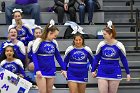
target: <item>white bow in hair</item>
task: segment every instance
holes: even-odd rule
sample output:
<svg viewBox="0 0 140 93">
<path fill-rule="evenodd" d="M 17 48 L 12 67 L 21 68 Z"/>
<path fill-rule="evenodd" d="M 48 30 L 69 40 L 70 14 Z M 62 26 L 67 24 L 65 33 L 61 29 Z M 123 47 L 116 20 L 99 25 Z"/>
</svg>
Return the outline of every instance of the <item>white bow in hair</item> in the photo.
<svg viewBox="0 0 140 93">
<path fill-rule="evenodd" d="M 38 28 L 42 30 L 43 28 L 41 26 L 35 25 L 34 28 Z"/>
<path fill-rule="evenodd" d="M 63 25 L 71 26 L 71 27 L 73 30 L 74 31 L 70 34 L 76 34 L 78 32 L 82 34 L 86 34 L 83 32 L 83 28 L 74 22 L 70 21 L 65 21 L 67 22 Z"/>
<path fill-rule="evenodd" d="M 108 26 L 111 30 L 112 28 L 112 21 L 110 19 L 107 23 L 107 28 Z"/>
<path fill-rule="evenodd" d="M 71 34 L 76 34 L 78 32 L 82 34 L 86 34 L 83 32 L 83 28 L 78 25 L 75 27 L 74 27 L 73 31 L 74 30 Z"/>
<path fill-rule="evenodd" d="M 10 43 L 6 43 L 8 42 L 4 43 L 3 49 L 4 48 L 6 48 L 8 46 L 14 46 L 14 44 Z"/>
<path fill-rule="evenodd" d="M 8 28 L 8 32 L 13 28 L 15 28 L 15 25 L 10 25 Z"/>
<path fill-rule="evenodd" d="M 15 9 L 17 8 L 13 9 L 13 13 L 16 12 L 21 12 L 22 13 L 23 12 L 22 9 Z"/>
<path fill-rule="evenodd" d="M 55 25 L 55 21 L 52 19 L 51 19 L 49 24 L 50 24 L 48 28 L 53 27 L 51 26 Z"/>
</svg>

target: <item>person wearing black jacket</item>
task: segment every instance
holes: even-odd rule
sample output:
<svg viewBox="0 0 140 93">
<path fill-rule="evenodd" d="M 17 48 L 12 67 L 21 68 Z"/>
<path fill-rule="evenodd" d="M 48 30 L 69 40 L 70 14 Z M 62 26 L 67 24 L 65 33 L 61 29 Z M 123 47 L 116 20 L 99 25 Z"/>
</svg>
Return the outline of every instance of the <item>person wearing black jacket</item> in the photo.
<svg viewBox="0 0 140 93">
<path fill-rule="evenodd" d="M 58 15 L 58 24 L 61 24 L 59 25 L 63 24 L 64 14 L 65 12 L 69 14 L 70 14 L 70 21 L 76 22 L 76 10 L 74 6 L 74 5 L 76 1 L 77 0 L 54 0 L 55 4 L 54 6 L 54 10 Z"/>
</svg>

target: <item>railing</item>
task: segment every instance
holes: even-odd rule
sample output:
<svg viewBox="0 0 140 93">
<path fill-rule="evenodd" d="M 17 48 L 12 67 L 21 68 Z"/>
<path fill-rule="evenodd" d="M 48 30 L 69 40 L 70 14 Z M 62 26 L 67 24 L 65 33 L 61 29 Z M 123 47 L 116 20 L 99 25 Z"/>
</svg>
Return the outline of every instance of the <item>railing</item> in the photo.
<svg viewBox="0 0 140 93">
<path fill-rule="evenodd" d="M 138 43 L 139 39 L 138 40 L 139 36 L 139 33 L 138 33 L 140 29 L 140 20 L 139 16 L 140 18 L 139 14 L 139 10 L 137 7 L 136 12 L 136 18 L 134 21 L 134 18 L 133 13 L 134 15 L 133 10 L 133 6 L 135 2 L 133 1 L 135 0 L 131 0 L 127 2 L 127 5 L 130 5 L 130 10 L 131 18 L 129 19 L 129 23 L 130 22 L 132 26 L 130 28 L 130 32 L 135 32 L 136 30 L 136 45 L 134 49 L 136 50 L 140 50 L 140 48 Z M 136 27 L 132 25 L 135 23 L 136 25 Z M 135 21 L 136 20 L 136 23 Z"/>
<path fill-rule="evenodd" d="M 133 11 L 134 0 L 130 0 L 129 2 L 130 4 L 130 9 L 131 19 L 130 17 L 129 21 L 131 24 L 132 26 L 134 22 L 135 21 L 133 15 L 134 14 Z M 134 32 L 135 31 L 135 27 L 133 26 L 130 27 L 130 32 Z"/>
<path fill-rule="evenodd" d="M 133 12 L 133 10 L 134 0 L 130 0 L 130 9 L 131 19 L 130 17 L 129 22 L 134 23 Z"/>
<path fill-rule="evenodd" d="M 139 33 L 138 33 L 140 29 L 140 20 L 139 16 L 140 18 L 139 13 L 139 9 L 136 9 L 136 45 L 135 50 L 140 50 L 139 43 L 138 45 L 139 38 L 138 40 L 139 36 Z"/>
</svg>

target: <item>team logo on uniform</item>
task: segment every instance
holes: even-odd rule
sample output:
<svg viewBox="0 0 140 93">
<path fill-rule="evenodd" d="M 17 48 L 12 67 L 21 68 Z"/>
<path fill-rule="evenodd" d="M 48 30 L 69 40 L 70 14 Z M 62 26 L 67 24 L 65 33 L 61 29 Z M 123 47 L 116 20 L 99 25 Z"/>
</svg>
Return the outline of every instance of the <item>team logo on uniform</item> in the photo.
<svg viewBox="0 0 140 93">
<path fill-rule="evenodd" d="M 72 56 L 72 58 L 78 61 L 80 61 L 84 59 L 85 59 L 86 55 L 85 56 L 84 52 L 80 51 L 78 51 L 74 52 L 74 54 Z"/>
<path fill-rule="evenodd" d="M 116 55 L 116 50 L 115 52 L 114 48 L 110 47 L 106 47 L 103 51 L 103 55 L 105 55 L 107 57 L 112 57 Z"/>
<path fill-rule="evenodd" d="M 44 48 L 45 53 L 49 54 L 53 54 L 55 51 L 55 49 L 53 45 L 51 44 L 46 44 L 45 43 Z"/>
<path fill-rule="evenodd" d="M 16 72 L 17 69 L 15 65 L 13 64 L 9 64 L 4 67 L 12 72 Z"/>
</svg>

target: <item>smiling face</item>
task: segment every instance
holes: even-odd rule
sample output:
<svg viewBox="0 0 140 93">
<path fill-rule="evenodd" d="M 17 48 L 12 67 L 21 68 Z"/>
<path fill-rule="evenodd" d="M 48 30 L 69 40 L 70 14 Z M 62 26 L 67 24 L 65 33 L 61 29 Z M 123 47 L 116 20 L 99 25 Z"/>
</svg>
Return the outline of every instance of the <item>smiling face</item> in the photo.
<svg viewBox="0 0 140 93">
<path fill-rule="evenodd" d="M 9 46 L 8 47 L 7 46 L 5 50 L 5 54 L 7 58 L 8 59 L 9 59 L 13 58 L 14 52 L 13 48 Z"/>
<path fill-rule="evenodd" d="M 49 31 L 47 38 L 47 39 L 51 40 L 56 39 L 59 33 L 59 32 L 60 31 L 56 30 L 53 32 Z"/>
<path fill-rule="evenodd" d="M 80 36 L 76 36 L 74 40 L 74 46 L 80 48 L 78 47 L 83 47 L 83 40 Z"/>
<path fill-rule="evenodd" d="M 13 28 L 11 29 L 10 30 L 8 35 L 9 39 L 15 40 L 16 38 L 17 40 L 17 30 Z"/>
</svg>

